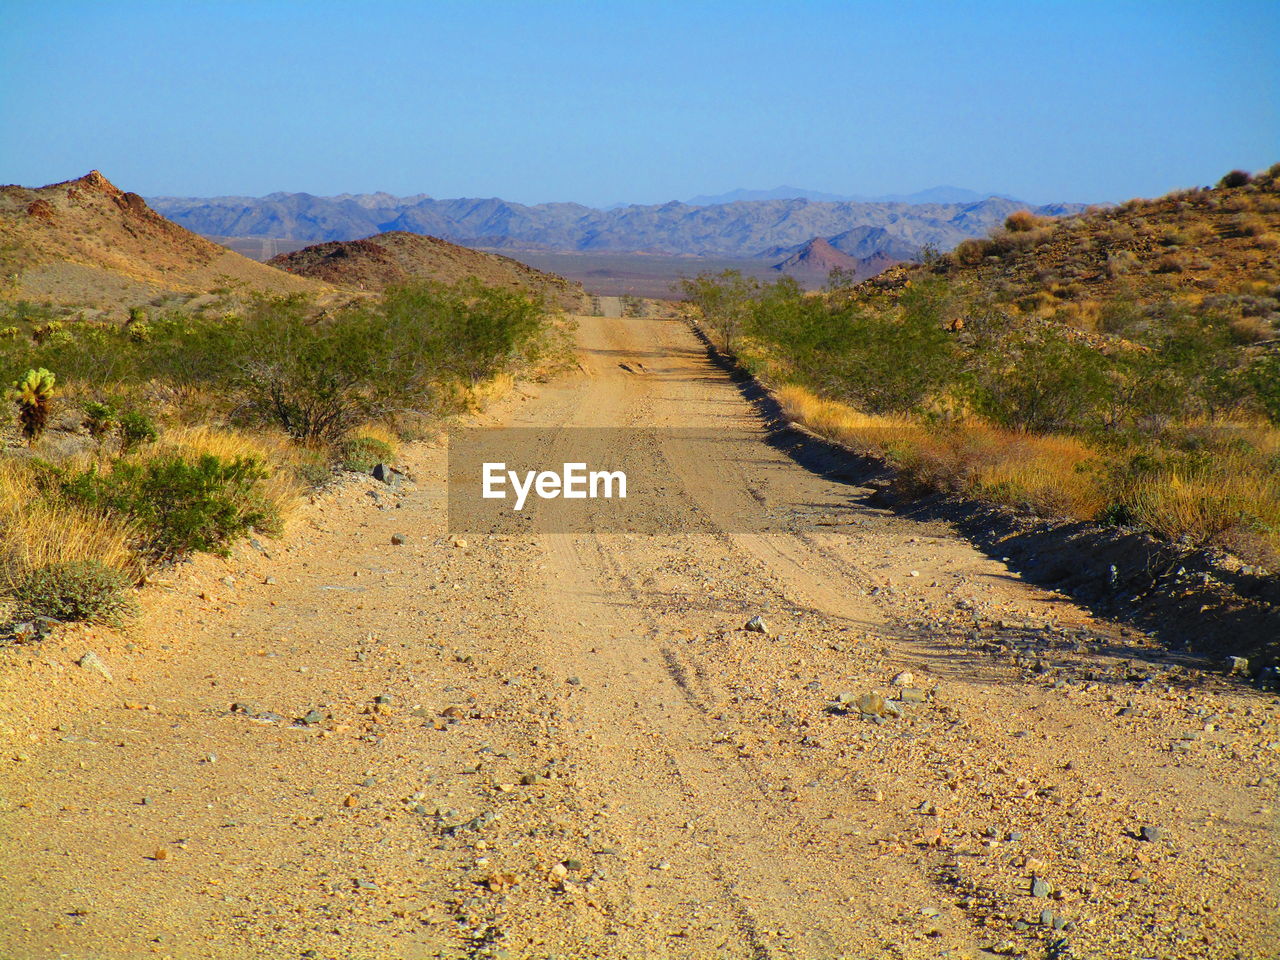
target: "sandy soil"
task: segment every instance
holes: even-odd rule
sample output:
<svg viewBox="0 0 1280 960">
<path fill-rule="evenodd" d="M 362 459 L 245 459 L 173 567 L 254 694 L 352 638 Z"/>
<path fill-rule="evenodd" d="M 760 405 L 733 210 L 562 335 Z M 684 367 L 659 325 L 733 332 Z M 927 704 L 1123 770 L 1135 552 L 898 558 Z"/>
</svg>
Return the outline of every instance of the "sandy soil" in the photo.
<svg viewBox="0 0 1280 960">
<path fill-rule="evenodd" d="M 615 534 L 455 539 L 444 530 L 444 449 L 422 445 L 407 455 L 415 481 L 398 489 L 358 480 L 315 499 L 285 539 L 184 566 L 148 598 L 146 620 L 127 637 L 82 629 L 37 646 L 0 651 L 0 872 L 0 955 L 6 958 L 831 957 L 1277 957 L 1277 802 L 1280 755 L 1277 699 L 1163 659 L 1154 645 L 1022 580 L 951 533 L 866 506 L 863 492 L 807 473 L 769 445 L 750 407 L 677 320 L 581 318 L 582 371 L 550 385 L 522 388 L 485 418 L 496 425 L 713 426 L 726 437 L 719 459 L 678 459 L 674 499 L 703 510 L 707 532 L 657 538 Z M 791 533 L 734 533 L 738 511 L 804 511 L 831 521 Z M 101 655 L 113 680 L 76 665 L 86 649 Z M 698 502 L 712 472 L 721 496 Z M 742 629 L 760 614 L 768 634 Z"/>
</svg>

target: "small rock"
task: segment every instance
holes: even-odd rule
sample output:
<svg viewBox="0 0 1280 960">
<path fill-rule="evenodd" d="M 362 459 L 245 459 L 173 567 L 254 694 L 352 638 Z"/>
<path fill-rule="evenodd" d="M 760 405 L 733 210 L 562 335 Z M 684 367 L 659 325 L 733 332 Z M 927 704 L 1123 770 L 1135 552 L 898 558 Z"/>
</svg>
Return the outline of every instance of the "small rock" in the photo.
<svg viewBox="0 0 1280 960">
<path fill-rule="evenodd" d="M 920 688 L 908 687 L 904 687 L 899 694 L 900 701 L 907 703 L 921 703 L 925 701 L 927 696 L 926 691 Z"/>
<path fill-rule="evenodd" d="M 908 671 L 903 671 L 895 675 L 892 681 L 893 685 L 899 687 L 912 687 L 914 682 L 914 677 L 912 673 Z"/>
<path fill-rule="evenodd" d="M 1036 898 L 1043 898 L 1049 896 L 1050 890 L 1050 886 L 1046 880 L 1036 877 L 1032 879 L 1031 890 L 1031 895 Z"/>
<path fill-rule="evenodd" d="M 749 632 L 753 632 L 768 635 L 769 631 L 765 622 L 761 616 L 757 615 L 749 619 L 743 628 Z"/>
<path fill-rule="evenodd" d="M 408 539 L 406 535 L 398 533 L 391 536 L 391 543 L 394 545 L 403 545 L 407 543 Z"/>
<path fill-rule="evenodd" d="M 1153 825 L 1144 825 L 1140 828 L 1139 835 L 1142 841 L 1149 842 L 1158 842 L 1164 838 L 1164 831 L 1161 827 Z"/>
<path fill-rule="evenodd" d="M 113 677 L 111 672 L 104 661 L 94 651 L 86 651 L 77 662 L 80 667 L 91 672 L 97 673 L 109 681 L 113 681 Z"/>
<path fill-rule="evenodd" d="M 861 713 L 874 716 L 883 716 L 886 711 L 886 703 L 884 697 L 877 693 L 873 692 L 865 693 L 858 697 L 856 704 Z"/>
<path fill-rule="evenodd" d="M 1247 658 L 1236 656 L 1228 656 L 1226 659 L 1229 675 L 1247 675 L 1249 671 L 1249 662 Z"/>
<path fill-rule="evenodd" d="M 398 476 L 393 468 L 384 463 L 377 463 L 371 471 L 371 476 L 375 479 L 389 485 L 395 485 L 398 481 Z"/>
</svg>

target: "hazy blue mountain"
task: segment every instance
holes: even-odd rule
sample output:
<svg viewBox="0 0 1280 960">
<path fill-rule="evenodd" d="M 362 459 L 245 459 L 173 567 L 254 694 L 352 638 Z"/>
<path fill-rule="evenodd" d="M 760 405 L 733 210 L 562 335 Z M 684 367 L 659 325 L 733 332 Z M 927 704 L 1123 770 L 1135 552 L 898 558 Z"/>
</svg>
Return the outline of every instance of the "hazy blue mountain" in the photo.
<svg viewBox="0 0 1280 960">
<path fill-rule="evenodd" d="M 742 258 L 787 255 L 816 237 L 827 238 L 836 249 L 860 259 L 878 255 L 907 260 L 926 243 L 945 251 L 966 238 L 983 235 L 1025 204 L 999 197 L 953 202 L 841 201 L 788 198 L 742 200 L 705 206 L 678 202 L 597 209 L 574 203 L 519 204 L 495 198 L 436 199 L 423 195 L 398 199 L 385 193 L 320 197 L 302 193 L 278 193 L 260 198 L 238 197 L 196 198 L 156 197 L 148 201 L 156 211 L 205 236 L 277 238 L 313 242 L 357 239 L 394 230 L 431 235 L 459 244 L 511 250 L 645 252 Z M 1061 204 L 1033 211 L 1058 214 L 1077 212 L 1082 205 Z"/>
<path fill-rule="evenodd" d="M 974 203 L 992 196 L 1012 200 L 1017 199 L 997 194 L 984 194 L 963 188 L 948 186 L 938 186 L 910 194 L 864 195 L 851 194 L 845 195 L 780 185 L 770 190 L 737 189 L 720 195 L 701 195 L 688 200 L 689 205 L 700 206 L 724 204 L 745 201 L 785 199 L 805 199 L 819 201 L 874 203 L 891 202 L 914 204 L 939 203 Z"/>
</svg>

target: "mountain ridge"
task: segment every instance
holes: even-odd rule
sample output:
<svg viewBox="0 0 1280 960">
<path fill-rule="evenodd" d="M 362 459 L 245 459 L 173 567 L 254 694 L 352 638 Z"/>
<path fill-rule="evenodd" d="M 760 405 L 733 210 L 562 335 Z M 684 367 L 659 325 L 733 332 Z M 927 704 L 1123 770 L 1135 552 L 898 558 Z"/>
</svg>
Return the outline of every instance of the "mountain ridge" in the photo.
<svg viewBox="0 0 1280 960">
<path fill-rule="evenodd" d="M 139 305 L 167 295 L 198 295 L 216 287 L 237 286 L 268 293 L 324 292 L 325 286 L 305 278 L 295 277 L 237 254 L 172 221 L 152 209 L 139 194 L 121 190 L 96 169 L 84 176 L 40 187 L 0 186 L 0 272 L 6 297 L 118 307 Z"/>
<path fill-rule="evenodd" d="M 1018 202 L 1026 202 L 1011 196 L 994 193 L 982 193 L 964 188 L 942 185 L 907 194 L 864 195 L 860 194 L 840 194 L 782 185 L 769 190 L 749 189 L 740 188 L 716 195 L 700 195 L 685 201 L 691 205 L 715 205 L 743 201 L 778 199 L 805 199 L 817 201 L 872 203 L 887 202 L 899 202 L 911 204 L 936 203 L 970 203 L 993 197 Z"/>
<path fill-rule="evenodd" d="M 542 296 L 546 301 L 570 312 L 582 312 L 589 307 L 589 298 L 581 284 L 527 265 L 498 254 L 462 247 L 434 237 L 398 231 L 352 241 L 330 241 L 276 256 L 266 263 L 288 273 L 336 285 L 348 286 L 363 290 L 376 290 L 415 279 L 428 279 L 448 283 L 474 278 L 489 286 L 502 287 Z"/>
<path fill-rule="evenodd" d="M 844 238 L 856 251 L 833 239 L 833 246 L 860 258 L 880 252 L 895 259 L 907 259 L 927 245 L 946 251 L 966 239 L 982 236 L 1025 204 L 994 197 L 967 203 L 930 203 L 823 201 L 789 198 L 697 206 L 678 201 L 601 210 L 574 203 L 519 204 L 496 198 L 395 198 L 378 194 L 331 197 L 279 193 L 260 198 L 152 198 L 151 203 L 163 214 L 203 236 L 256 237 L 315 241 L 352 240 L 395 231 L 432 235 L 462 245 L 529 251 L 626 252 L 750 258 L 772 257 L 779 248 L 797 248 L 815 237 Z M 1057 215 L 1084 210 L 1080 203 L 1030 206 L 1036 215 Z"/>
</svg>

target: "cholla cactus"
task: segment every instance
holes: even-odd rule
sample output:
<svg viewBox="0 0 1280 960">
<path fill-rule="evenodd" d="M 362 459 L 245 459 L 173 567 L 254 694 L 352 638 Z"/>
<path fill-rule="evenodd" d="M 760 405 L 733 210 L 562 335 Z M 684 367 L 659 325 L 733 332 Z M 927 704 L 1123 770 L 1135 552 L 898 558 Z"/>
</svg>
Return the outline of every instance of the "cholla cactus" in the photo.
<svg viewBox="0 0 1280 960">
<path fill-rule="evenodd" d="M 25 376 L 13 385 L 11 395 L 18 408 L 18 415 L 22 433 L 29 444 L 33 444 L 43 433 L 47 425 L 54 393 L 55 377 L 50 371 L 42 368 L 29 370 Z"/>
</svg>

